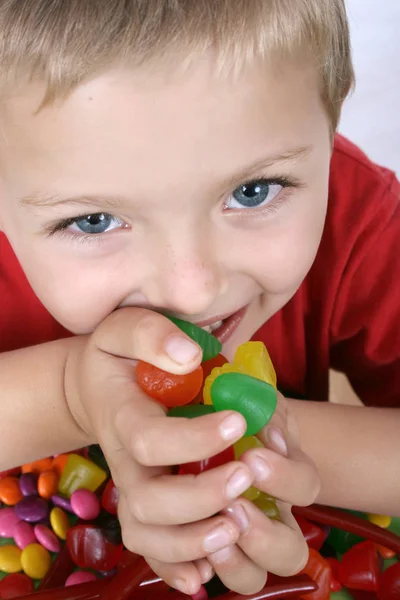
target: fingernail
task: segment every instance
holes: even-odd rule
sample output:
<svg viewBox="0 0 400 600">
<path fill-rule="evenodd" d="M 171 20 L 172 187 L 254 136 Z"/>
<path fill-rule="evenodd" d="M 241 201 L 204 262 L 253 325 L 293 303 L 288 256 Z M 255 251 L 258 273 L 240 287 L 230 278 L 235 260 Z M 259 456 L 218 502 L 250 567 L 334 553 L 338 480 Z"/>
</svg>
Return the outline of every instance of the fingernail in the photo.
<svg viewBox="0 0 400 600">
<path fill-rule="evenodd" d="M 223 526 L 219 526 L 209 533 L 204 539 L 203 546 L 205 551 L 208 553 L 214 552 L 219 550 L 230 544 L 234 542 L 232 532 L 228 528 Z"/>
<path fill-rule="evenodd" d="M 186 580 L 182 578 L 175 578 L 172 583 L 172 587 L 185 594 L 188 593 L 188 588 Z"/>
<path fill-rule="evenodd" d="M 221 436 L 224 440 L 229 441 L 236 440 L 242 437 L 245 431 L 246 427 L 246 423 L 244 419 L 241 415 L 237 414 L 231 414 L 221 423 L 220 428 L 220 432 Z"/>
<path fill-rule="evenodd" d="M 236 505 L 226 508 L 225 512 L 238 526 L 241 532 L 244 533 L 248 530 L 249 526 L 249 520 L 245 510 L 241 505 Z"/>
<path fill-rule="evenodd" d="M 200 353 L 200 349 L 198 345 L 192 342 L 188 339 L 180 335 L 175 335 L 173 334 L 168 337 L 165 343 L 165 350 L 169 357 L 175 362 L 181 364 L 185 364 L 191 361 Z"/>
<path fill-rule="evenodd" d="M 198 570 L 200 575 L 202 584 L 208 583 L 213 577 L 214 575 L 214 570 L 210 563 L 208 561 L 204 560 L 201 565 L 202 566 L 197 565 Z"/>
<path fill-rule="evenodd" d="M 252 482 L 252 478 L 250 474 L 245 470 L 239 467 L 233 474 L 228 481 L 226 487 L 226 495 L 228 499 L 233 499 L 239 496 L 251 486 Z"/>
<path fill-rule="evenodd" d="M 286 442 L 283 434 L 281 430 L 276 428 L 269 428 L 267 432 L 267 440 L 269 445 L 271 449 L 284 456 L 288 456 L 288 451 Z"/>
<path fill-rule="evenodd" d="M 211 558 L 213 562 L 219 563 L 226 562 L 231 557 L 232 551 L 232 547 L 228 546 L 212 554 Z"/>
<path fill-rule="evenodd" d="M 252 456 L 247 462 L 247 464 L 255 476 L 257 480 L 265 480 L 270 476 L 271 470 L 268 464 L 261 458 L 257 456 Z"/>
</svg>

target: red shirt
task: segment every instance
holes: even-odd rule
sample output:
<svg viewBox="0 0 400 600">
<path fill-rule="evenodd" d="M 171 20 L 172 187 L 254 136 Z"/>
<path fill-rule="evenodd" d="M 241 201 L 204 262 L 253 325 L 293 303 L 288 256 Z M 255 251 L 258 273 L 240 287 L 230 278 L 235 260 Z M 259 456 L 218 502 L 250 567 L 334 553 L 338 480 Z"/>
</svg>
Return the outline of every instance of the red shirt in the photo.
<svg viewBox="0 0 400 600">
<path fill-rule="evenodd" d="M 288 304 L 258 330 L 254 337 L 266 343 L 277 371 L 281 389 L 289 396 L 318 400 L 328 400 L 329 367 L 345 372 L 359 397 L 368 405 L 396 406 L 400 402 L 400 185 L 393 172 L 373 164 L 360 150 L 342 137 L 337 136 L 331 166 L 328 214 L 321 244 L 314 264 L 298 291 Z M 33 293 L 5 236 L 0 234 L 0 352 L 65 337 L 67 333 L 49 314 Z"/>
</svg>

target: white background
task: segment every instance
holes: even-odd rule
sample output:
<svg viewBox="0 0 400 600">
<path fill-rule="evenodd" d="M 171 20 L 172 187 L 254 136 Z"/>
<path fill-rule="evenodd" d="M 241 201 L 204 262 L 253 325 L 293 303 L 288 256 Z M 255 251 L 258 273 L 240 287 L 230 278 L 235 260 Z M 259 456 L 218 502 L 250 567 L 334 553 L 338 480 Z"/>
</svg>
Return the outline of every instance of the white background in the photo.
<svg viewBox="0 0 400 600">
<path fill-rule="evenodd" d="M 396 170 L 400 176 L 400 0 L 347 0 L 347 4 L 351 28 L 353 52 L 357 81 L 356 91 L 345 104 L 341 122 L 340 131 L 361 147 L 374 161 Z"/>
</svg>

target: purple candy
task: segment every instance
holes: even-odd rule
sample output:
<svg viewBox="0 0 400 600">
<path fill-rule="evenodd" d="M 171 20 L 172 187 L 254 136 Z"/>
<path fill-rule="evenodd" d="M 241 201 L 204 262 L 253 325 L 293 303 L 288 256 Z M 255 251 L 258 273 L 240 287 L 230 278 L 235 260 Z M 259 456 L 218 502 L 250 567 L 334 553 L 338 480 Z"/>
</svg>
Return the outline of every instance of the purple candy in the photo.
<svg viewBox="0 0 400 600">
<path fill-rule="evenodd" d="M 8 538 L 12 538 L 14 533 L 14 529 L 16 525 L 21 519 L 16 515 L 14 508 L 9 508 L 4 508 L 0 509 L 0 537 Z"/>
<path fill-rule="evenodd" d="M 72 507 L 69 499 L 65 497 L 58 494 L 52 496 L 51 499 L 54 505 L 59 507 L 71 513 L 73 513 Z"/>
<path fill-rule="evenodd" d="M 25 473 L 20 476 L 19 483 L 20 489 L 23 496 L 37 495 L 37 484 L 38 478 L 35 473 Z"/>
<path fill-rule="evenodd" d="M 30 495 L 25 497 L 16 504 L 14 508 L 16 514 L 19 519 L 24 521 L 37 523 L 35 522 L 43 521 L 48 516 L 49 510 L 47 502 L 43 499 L 37 496 Z"/>
</svg>

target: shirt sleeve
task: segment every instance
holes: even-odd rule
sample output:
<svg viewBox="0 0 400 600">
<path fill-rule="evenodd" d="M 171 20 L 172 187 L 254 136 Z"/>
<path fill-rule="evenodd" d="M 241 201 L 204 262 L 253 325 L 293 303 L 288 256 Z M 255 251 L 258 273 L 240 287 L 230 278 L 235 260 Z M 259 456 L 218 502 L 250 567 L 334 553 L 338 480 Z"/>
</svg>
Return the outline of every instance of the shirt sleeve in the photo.
<svg viewBox="0 0 400 600">
<path fill-rule="evenodd" d="M 366 405 L 392 407 L 400 405 L 400 185 L 393 173 L 388 179 L 386 171 L 386 177 L 369 189 L 364 190 L 362 199 L 363 205 L 355 201 L 353 220 L 356 224 L 354 228 L 347 231 L 346 245 L 351 249 L 346 257 L 335 300 L 330 329 L 330 363 L 333 368 L 345 373 L 358 396 Z"/>
</svg>

